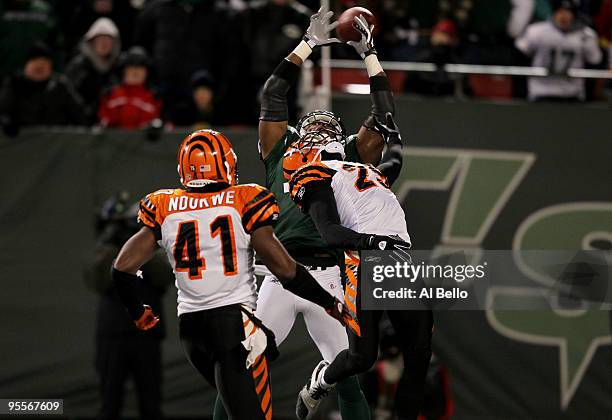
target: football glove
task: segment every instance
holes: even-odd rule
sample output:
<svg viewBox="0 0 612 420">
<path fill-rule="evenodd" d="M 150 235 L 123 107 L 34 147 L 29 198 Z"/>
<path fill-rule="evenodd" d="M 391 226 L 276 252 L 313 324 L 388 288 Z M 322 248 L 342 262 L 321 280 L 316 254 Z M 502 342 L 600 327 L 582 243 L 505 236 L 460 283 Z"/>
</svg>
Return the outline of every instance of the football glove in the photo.
<svg viewBox="0 0 612 420">
<path fill-rule="evenodd" d="M 385 116 L 385 122 L 380 121 L 376 116 L 375 119 L 375 128 L 383 137 L 386 143 L 388 143 L 392 140 L 397 140 L 397 142 L 401 143 L 401 135 L 398 127 L 395 122 L 392 114 L 389 111 Z"/>
<path fill-rule="evenodd" d="M 138 319 L 134 320 L 134 322 L 137 328 L 144 331 L 148 330 L 152 328 L 159 322 L 159 318 L 153 312 L 152 308 L 148 305 L 143 305 L 143 310 L 142 314 Z"/>
<path fill-rule="evenodd" d="M 402 251 L 410 249 L 411 245 L 410 243 L 406 242 L 401 239 L 390 236 L 376 235 L 370 235 L 367 239 L 366 245 L 368 250 L 402 250 Z"/>
<path fill-rule="evenodd" d="M 348 41 L 347 44 L 353 47 L 361 57 L 363 59 L 372 54 L 377 54 L 374 45 L 373 37 L 374 25 L 370 25 L 369 26 L 364 16 L 360 15 L 361 16 L 355 16 L 353 26 L 355 29 L 361 33 L 361 41 Z"/>
<path fill-rule="evenodd" d="M 325 309 L 328 314 L 340 322 L 343 326 L 347 326 L 347 325 L 352 319 L 352 317 L 346 306 L 338 299 L 334 297 L 334 306 Z"/>
<path fill-rule="evenodd" d="M 408 251 L 412 245 L 408 242 L 404 242 L 401 238 L 397 237 L 377 235 L 370 235 L 367 239 L 367 249 L 372 250 L 387 250 L 392 251 L 389 256 L 396 262 L 407 262 L 412 265 L 412 259 Z"/>
<path fill-rule="evenodd" d="M 313 49 L 318 46 L 324 46 L 342 42 L 338 39 L 329 37 L 330 32 L 337 27 L 338 23 L 337 21 L 330 24 L 329 22 L 334 13 L 322 6 L 317 13 L 313 14 L 310 19 L 310 24 L 303 38 L 306 43 Z"/>
</svg>

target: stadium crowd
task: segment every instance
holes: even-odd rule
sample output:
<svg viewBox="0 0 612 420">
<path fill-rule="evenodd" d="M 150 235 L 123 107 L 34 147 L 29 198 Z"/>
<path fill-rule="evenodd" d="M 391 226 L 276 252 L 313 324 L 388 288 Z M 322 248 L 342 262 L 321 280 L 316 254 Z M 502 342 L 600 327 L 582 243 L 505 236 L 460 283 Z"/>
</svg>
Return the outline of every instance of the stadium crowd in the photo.
<svg viewBox="0 0 612 420">
<path fill-rule="evenodd" d="M 131 129 L 154 125 L 204 127 L 215 125 L 253 125 L 257 120 L 259 90 L 277 63 L 299 40 L 308 24 L 311 10 L 318 7 L 318 0 L 5 0 L 0 5 L 0 75 L 3 79 L 0 91 L 0 122 L 6 135 L 14 136 L 23 125 L 93 125 Z M 562 77 L 568 67 L 612 68 L 609 46 L 612 39 L 612 0 L 333 0 L 336 16 L 344 9 L 357 5 L 369 8 L 377 16 L 376 44 L 381 60 L 451 63 L 548 66 L 557 74 L 544 88 L 531 86 L 514 94 L 532 99 L 586 100 L 594 97 L 581 81 Z M 410 74 L 405 83 L 405 91 L 436 95 L 452 94 L 457 88 L 451 75 L 441 72 Z M 538 44 L 549 42 L 557 32 L 579 44 L 582 52 L 564 64 L 538 54 Z M 337 58 L 356 58 L 350 48 L 338 47 L 332 51 Z M 297 89 L 292 89 L 292 115 L 297 115 Z"/>
</svg>

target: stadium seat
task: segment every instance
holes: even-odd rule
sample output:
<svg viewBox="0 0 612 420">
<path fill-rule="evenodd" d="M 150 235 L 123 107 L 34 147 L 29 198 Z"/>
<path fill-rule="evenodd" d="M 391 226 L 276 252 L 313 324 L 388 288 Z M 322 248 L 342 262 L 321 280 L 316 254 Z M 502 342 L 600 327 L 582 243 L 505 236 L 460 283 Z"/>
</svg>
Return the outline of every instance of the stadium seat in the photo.
<svg viewBox="0 0 612 420">
<path fill-rule="evenodd" d="M 475 97 L 498 99 L 512 99 L 512 76 L 488 75 L 468 75 L 468 81 L 469 85 Z"/>
</svg>

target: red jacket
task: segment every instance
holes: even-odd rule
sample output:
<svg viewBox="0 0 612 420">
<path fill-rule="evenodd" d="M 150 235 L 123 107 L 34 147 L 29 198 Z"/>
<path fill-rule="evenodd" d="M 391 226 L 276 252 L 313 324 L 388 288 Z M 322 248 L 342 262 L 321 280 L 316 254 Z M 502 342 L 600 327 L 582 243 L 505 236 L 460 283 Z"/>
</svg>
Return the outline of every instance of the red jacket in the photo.
<svg viewBox="0 0 612 420">
<path fill-rule="evenodd" d="M 161 106 L 161 101 L 157 100 L 152 92 L 142 85 L 134 86 L 126 85 L 122 84 L 114 87 L 107 95 L 104 95 L 101 101 L 98 113 L 100 123 L 106 126 L 132 129 L 145 126 L 152 120 L 159 117 Z"/>
</svg>

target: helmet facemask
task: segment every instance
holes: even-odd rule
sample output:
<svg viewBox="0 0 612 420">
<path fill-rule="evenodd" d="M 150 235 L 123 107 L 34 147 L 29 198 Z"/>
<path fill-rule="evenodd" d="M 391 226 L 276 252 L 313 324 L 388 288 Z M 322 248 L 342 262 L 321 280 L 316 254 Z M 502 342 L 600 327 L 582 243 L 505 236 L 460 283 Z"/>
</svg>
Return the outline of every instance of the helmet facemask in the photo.
<svg viewBox="0 0 612 420">
<path fill-rule="evenodd" d="M 295 144 L 296 148 L 306 153 L 314 147 L 322 147 L 333 142 L 339 142 L 344 146 L 346 139 L 346 135 L 344 127 L 342 123 L 335 115 L 330 112 L 324 111 L 314 111 L 304 116 L 299 122 L 297 127 L 299 138 Z"/>
</svg>

